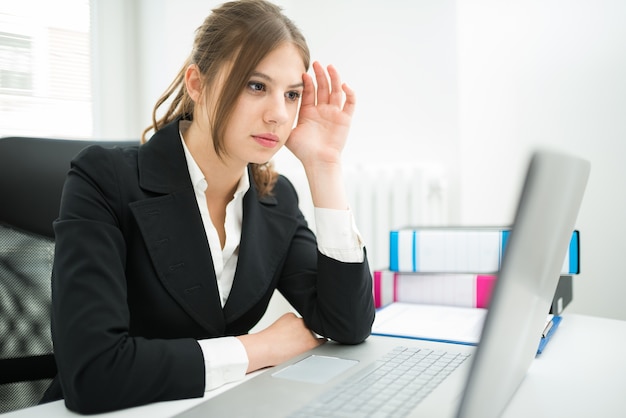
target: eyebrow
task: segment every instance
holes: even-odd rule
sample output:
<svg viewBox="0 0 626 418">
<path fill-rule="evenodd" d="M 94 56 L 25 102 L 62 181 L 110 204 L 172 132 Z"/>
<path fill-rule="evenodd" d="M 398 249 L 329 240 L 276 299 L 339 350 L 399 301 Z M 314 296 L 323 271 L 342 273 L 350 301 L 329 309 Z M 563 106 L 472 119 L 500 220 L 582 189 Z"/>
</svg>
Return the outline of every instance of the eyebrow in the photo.
<svg viewBox="0 0 626 418">
<path fill-rule="evenodd" d="M 254 71 L 251 75 L 255 77 L 261 78 L 271 83 L 275 81 L 269 76 L 263 73 L 256 71 Z M 291 89 L 298 88 L 302 88 L 304 85 L 303 81 L 298 83 L 287 86 Z"/>
</svg>

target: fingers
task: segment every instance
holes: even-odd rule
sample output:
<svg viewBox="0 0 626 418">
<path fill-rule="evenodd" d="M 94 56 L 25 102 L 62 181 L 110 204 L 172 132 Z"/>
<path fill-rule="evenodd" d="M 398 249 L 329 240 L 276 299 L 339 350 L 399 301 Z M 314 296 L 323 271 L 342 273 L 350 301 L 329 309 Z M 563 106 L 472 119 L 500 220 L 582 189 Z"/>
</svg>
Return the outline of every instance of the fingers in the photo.
<svg viewBox="0 0 626 418">
<path fill-rule="evenodd" d="M 330 104 L 335 106 L 341 108 L 351 116 L 354 112 L 356 101 L 356 97 L 354 91 L 341 81 L 341 77 L 336 69 L 333 65 L 329 65 L 326 72 L 320 63 L 315 60 L 313 67 L 317 85 L 317 92 L 315 92 L 315 87 L 312 83 L 312 78 L 307 74 L 302 76 L 305 83 L 305 90 L 303 94 L 302 104 Z"/>
<path fill-rule="evenodd" d="M 317 85 L 317 104 L 324 104 L 328 103 L 328 99 L 330 94 L 328 81 L 326 73 L 323 68 L 319 62 L 315 61 L 313 64 L 313 69 L 315 74 Z"/>
<path fill-rule="evenodd" d="M 315 93 L 315 86 L 312 78 L 309 74 L 303 73 L 302 78 L 304 85 L 303 91 L 302 95 L 301 106 L 314 106 L 316 102 Z"/>
<path fill-rule="evenodd" d="M 344 106 L 344 112 L 351 116 L 355 113 L 354 112 L 356 104 L 356 96 L 353 90 L 344 83 L 342 86 L 342 88 L 346 96 L 346 100 Z"/>
<path fill-rule="evenodd" d="M 344 97 L 343 93 L 341 80 L 339 74 L 334 66 L 330 65 L 327 67 L 331 82 L 331 92 L 328 103 L 338 107 L 342 107 Z"/>
</svg>

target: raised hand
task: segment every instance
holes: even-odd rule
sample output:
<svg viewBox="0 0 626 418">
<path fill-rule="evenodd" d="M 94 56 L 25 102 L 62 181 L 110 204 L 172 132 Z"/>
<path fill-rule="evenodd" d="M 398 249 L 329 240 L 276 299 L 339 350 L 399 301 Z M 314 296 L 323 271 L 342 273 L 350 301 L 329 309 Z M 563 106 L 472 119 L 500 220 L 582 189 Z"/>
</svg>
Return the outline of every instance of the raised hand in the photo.
<svg viewBox="0 0 626 418">
<path fill-rule="evenodd" d="M 317 85 L 317 89 L 310 74 L 303 74 L 304 87 L 298 121 L 289 138 L 286 145 L 303 164 L 306 168 L 311 165 L 338 164 L 347 138 L 356 101 L 355 94 L 346 84 L 342 84 L 339 74 L 335 68 L 331 65 L 327 67 L 328 75 L 324 68 L 317 61 L 312 64 Z"/>
</svg>

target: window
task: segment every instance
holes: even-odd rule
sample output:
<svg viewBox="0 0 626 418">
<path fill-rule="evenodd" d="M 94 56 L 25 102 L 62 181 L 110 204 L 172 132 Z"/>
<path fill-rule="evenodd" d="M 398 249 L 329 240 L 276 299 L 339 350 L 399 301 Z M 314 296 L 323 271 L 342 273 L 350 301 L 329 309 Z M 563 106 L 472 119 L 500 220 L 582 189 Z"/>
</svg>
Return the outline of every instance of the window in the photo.
<svg viewBox="0 0 626 418">
<path fill-rule="evenodd" d="M 90 45 L 90 13 L 89 0 L 0 0 L 0 136 L 90 137 L 93 130 Z"/>
<path fill-rule="evenodd" d="M 0 91 L 4 94 L 10 95 L 13 94 L 32 94 L 32 86 L 31 37 L 15 34 L 0 32 Z"/>
</svg>

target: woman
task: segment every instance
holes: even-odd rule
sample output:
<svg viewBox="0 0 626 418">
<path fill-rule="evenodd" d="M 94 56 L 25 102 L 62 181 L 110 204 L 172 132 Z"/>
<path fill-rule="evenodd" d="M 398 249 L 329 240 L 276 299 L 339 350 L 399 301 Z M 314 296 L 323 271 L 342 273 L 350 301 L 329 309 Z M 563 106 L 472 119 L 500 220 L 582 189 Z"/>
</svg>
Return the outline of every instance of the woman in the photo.
<svg viewBox="0 0 626 418">
<path fill-rule="evenodd" d="M 141 146 L 125 149 L 87 148 L 73 162 L 64 190 L 59 219 L 55 222 L 56 246 L 53 273 L 52 335 L 59 373 L 43 400 L 64 398 L 69 409 L 84 413 L 102 412 L 158 401 L 202 396 L 206 391 L 243 377 L 246 373 L 277 364 L 330 339 L 345 344 L 361 343 L 370 333 L 374 315 L 370 274 L 362 242 L 354 226 L 343 186 L 340 160 L 355 104 L 354 92 L 341 82 L 336 69 L 313 63 L 317 87 L 308 73 L 309 51 L 302 35 L 274 4 L 259 0 L 228 2 L 214 10 L 197 32 L 192 53 L 177 78 L 154 108 L 154 135 Z M 305 167 L 315 208 L 317 236 L 309 229 L 299 208 L 295 190 L 285 177 L 276 175 L 268 161 L 285 144 Z M 274 289 L 278 289 L 303 317 L 287 314 L 259 333 L 247 334 L 265 312 Z M 157 109 L 168 100 L 172 102 L 162 118 L 156 120 Z"/>
</svg>

